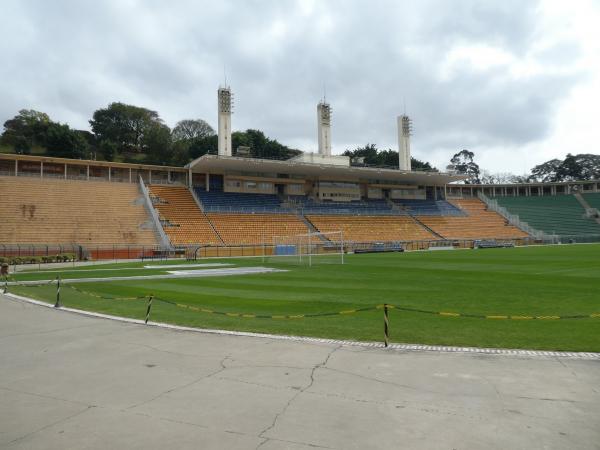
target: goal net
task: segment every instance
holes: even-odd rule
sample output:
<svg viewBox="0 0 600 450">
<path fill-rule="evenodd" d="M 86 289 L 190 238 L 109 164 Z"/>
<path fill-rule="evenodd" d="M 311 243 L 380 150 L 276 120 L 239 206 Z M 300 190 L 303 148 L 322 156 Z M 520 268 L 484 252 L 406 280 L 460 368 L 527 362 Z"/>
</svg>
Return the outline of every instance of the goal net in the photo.
<svg viewBox="0 0 600 450">
<path fill-rule="evenodd" d="M 267 257 L 274 262 L 284 262 L 311 266 L 317 264 L 344 264 L 344 247 L 343 234 L 341 231 L 324 233 L 318 232 L 313 232 L 306 234 L 283 236 L 274 236 L 272 241 L 271 254 Z"/>
</svg>

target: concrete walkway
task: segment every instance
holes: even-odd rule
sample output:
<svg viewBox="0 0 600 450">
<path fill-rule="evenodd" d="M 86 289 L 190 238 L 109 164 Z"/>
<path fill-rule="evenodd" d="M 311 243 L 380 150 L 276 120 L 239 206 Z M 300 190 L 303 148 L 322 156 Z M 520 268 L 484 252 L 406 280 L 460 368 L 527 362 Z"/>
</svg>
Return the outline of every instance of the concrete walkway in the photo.
<svg viewBox="0 0 600 450">
<path fill-rule="evenodd" d="M 410 449 L 600 449 L 600 360 L 589 360 L 451 353 L 412 352 L 175 331 L 88 317 L 33 305 L 0 296 L 0 448 L 14 449 L 256 449 L 377 449 L 403 448 Z"/>
</svg>

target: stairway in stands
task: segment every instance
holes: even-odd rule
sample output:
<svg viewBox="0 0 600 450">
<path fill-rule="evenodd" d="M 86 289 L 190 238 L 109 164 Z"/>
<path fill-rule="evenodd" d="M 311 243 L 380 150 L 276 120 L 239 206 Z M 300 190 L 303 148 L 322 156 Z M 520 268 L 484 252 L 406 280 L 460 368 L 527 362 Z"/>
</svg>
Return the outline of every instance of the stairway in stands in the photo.
<svg viewBox="0 0 600 450">
<path fill-rule="evenodd" d="M 208 219 L 199 208 L 187 187 L 181 186 L 149 185 L 148 187 L 151 199 L 155 208 L 158 212 L 165 231 L 173 245 L 199 244 L 204 245 L 222 245 L 223 241 L 213 229 Z"/>
</svg>

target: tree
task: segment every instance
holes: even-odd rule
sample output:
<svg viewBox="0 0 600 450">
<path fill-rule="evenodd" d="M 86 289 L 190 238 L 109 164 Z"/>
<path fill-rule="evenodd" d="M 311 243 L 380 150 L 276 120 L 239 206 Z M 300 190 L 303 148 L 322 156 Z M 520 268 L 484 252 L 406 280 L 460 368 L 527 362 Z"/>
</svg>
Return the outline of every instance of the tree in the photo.
<svg viewBox="0 0 600 450">
<path fill-rule="evenodd" d="M 561 181 L 571 181 L 582 180 L 582 168 L 575 156 L 569 153 L 557 170 L 556 177 Z"/>
<path fill-rule="evenodd" d="M 464 149 L 457 153 L 451 158 L 450 162 L 454 169 L 457 173 L 467 175 L 468 177 L 465 181 L 466 184 L 480 184 L 480 168 L 474 161 L 474 153 L 466 149 Z"/>
<path fill-rule="evenodd" d="M 529 177 L 529 181 L 542 182 L 554 182 L 559 181 L 557 173 L 560 168 L 562 164 L 562 161 L 558 159 L 553 159 L 546 162 L 536 166 L 531 170 L 531 174 Z"/>
<path fill-rule="evenodd" d="M 194 120 L 186 119 L 178 122 L 173 129 L 172 134 L 172 138 L 174 142 L 185 141 L 191 142 L 197 139 L 202 139 L 209 136 L 215 135 L 214 129 L 205 121 L 201 119 Z"/>
<path fill-rule="evenodd" d="M 168 126 L 160 123 L 154 123 L 146 129 L 143 134 L 142 143 L 143 152 L 146 154 L 146 162 L 150 164 L 170 164 L 172 156 L 171 151 L 171 131 Z"/>
<path fill-rule="evenodd" d="M 106 108 L 95 111 L 92 118 L 89 122 L 98 142 L 109 141 L 115 144 L 118 151 L 123 152 L 127 151 L 141 153 L 143 149 L 144 136 L 155 124 L 163 124 L 157 112 L 144 108 L 117 102 L 113 102 Z"/>
<path fill-rule="evenodd" d="M 214 135 L 199 139 L 195 140 L 191 143 L 188 151 L 189 157 L 192 160 L 200 157 L 206 154 L 216 154 L 218 150 L 218 135 Z M 233 136 L 237 133 L 232 133 L 232 143 L 235 143 Z"/>
<path fill-rule="evenodd" d="M 99 149 L 105 161 L 113 161 L 115 155 L 117 151 L 117 145 L 113 142 L 109 140 L 105 140 L 100 142 Z"/>
<path fill-rule="evenodd" d="M 416 170 L 429 171 L 436 172 L 439 171 L 428 162 L 424 162 L 412 157 L 411 158 L 411 164 L 412 170 Z"/>
<path fill-rule="evenodd" d="M 14 148 L 16 154 L 20 154 L 27 155 L 31 153 L 31 147 L 29 141 L 23 136 L 18 136 L 13 139 L 12 140 L 12 144 Z"/>
<path fill-rule="evenodd" d="M 374 166 L 395 168 L 399 168 L 399 159 L 398 152 L 392 149 L 382 150 L 378 150 L 375 144 L 366 144 L 365 146 L 357 148 L 353 150 L 347 150 L 342 154 L 351 158 L 351 165 L 355 166 L 360 165 Z M 411 157 L 411 166 L 413 170 L 425 170 L 438 171 L 428 163 Z"/>
<path fill-rule="evenodd" d="M 237 131 L 232 133 L 232 148 L 234 156 L 237 152 L 238 147 L 250 147 L 250 157 L 262 159 L 288 159 L 302 153 L 300 150 L 292 149 L 280 143 L 276 140 L 266 137 L 262 131 L 258 130 L 249 129 L 245 131 Z M 218 151 L 218 135 L 211 135 L 200 139 L 196 139 L 190 144 L 189 151 L 189 159 L 195 159 L 206 154 L 216 154 Z"/>
<path fill-rule="evenodd" d="M 280 143 L 276 140 L 268 138 L 261 130 L 248 129 L 244 132 L 236 132 L 232 133 L 232 148 L 235 155 L 238 147 L 243 146 L 250 147 L 250 155 L 255 158 L 270 159 L 288 159 L 302 153 L 301 151 L 290 148 Z"/>
<path fill-rule="evenodd" d="M 590 154 L 579 154 L 574 156 L 575 162 L 581 167 L 580 172 L 581 180 L 595 180 L 600 178 L 600 155 Z"/>
<path fill-rule="evenodd" d="M 576 155 L 568 154 L 564 160 L 553 159 L 536 166 L 531 170 L 531 174 L 528 179 L 529 181 L 542 182 L 553 182 L 585 180 L 592 180 L 600 178 L 600 155 L 588 154 L 578 154 Z"/>
<path fill-rule="evenodd" d="M 190 162 L 190 145 L 185 141 L 176 141 L 171 143 L 171 165 L 182 166 Z"/>
<path fill-rule="evenodd" d="M 4 123 L 4 130 L 1 137 L 3 143 L 14 146 L 17 153 L 28 153 L 35 145 L 44 146 L 47 128 L 52 122 L 47 114 L 39 111 L 33 110 L 21 109 L 18 114 Z"/>
<path fill-rule="evenodd" d="M 48 127 L 46 134 L 46 141 L 47 155 L 50 156 L 70 158 L 82 158 L 87 156 L 88 145 L 85 139 L 78 131 L 70 129 L 69 125 L 56 123 L 51 123 Z"/>
<path fill-rule="evenodd" d="M 378 150 L 375 144 L 371 144 L 367 143 L 364 147 L 358 147 L 353 150 L 348 149 L 341 155 L 347 156 L 351 158 L 351 165 L 353 160 L 355 165 L 362 164 L 370 166 L 375 166 L 379 164 Z"/>
<path fill-rule="evenodd" d="M 481 180 L 480 180 L 482 184 L 502 184 L 519 183 L 523 183 L 527 182 L 527 175 L 523 175 L 519 176 L 511 173 L 506 172 L 494 173 L 490 173 L 484 170 L 481 175 Z"/>
</svg>

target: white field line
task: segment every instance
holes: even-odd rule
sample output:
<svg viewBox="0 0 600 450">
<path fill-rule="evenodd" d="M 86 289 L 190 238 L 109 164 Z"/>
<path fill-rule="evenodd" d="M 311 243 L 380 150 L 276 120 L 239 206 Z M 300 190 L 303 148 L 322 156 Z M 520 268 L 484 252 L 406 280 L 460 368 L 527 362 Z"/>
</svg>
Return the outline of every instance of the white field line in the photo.
<svg viewBox="0 0 600 450">
<path fill-rule="evenodd" d="M 567 269 L 569 268 L 565 269 L 556 269 L 539 272 L 535 272 L 534 275 L 538 275 L 555 274 L 573 272 L 577 272 L 583 270 L 580 268 L 573 268 Z"/>
<path fill-rule="evenodd" d="M 44 270 L 26 271 L 22 271 L 16 273 L 18 274 L 33 274 L 56 273 L 68 273 L 91 272 L 99 272 L 114 271 L 141 270 L 144 268 L 138 267 L 132 267 L 130 268 L 117 268 L 107 269 L 109 268 L 103 269 L 80 269 L 82 270 L 65 268 L 64 270 Z"/>
<path fill-rule="evenodd" d="M 150 265 L 142 266 L 146 269 L 160 269 L 183 268 L 207 267 L 215 267 L 232 266 L 232 263 L 201 263 L 197 264 L 184 264 L 162 265 Z"/>
<path fill-rule="evenodd" d="M 61 279 L 61 283 L 67 284 L 72 283 L 101 282 L 137 280 L 152 280 L 163 279 L 186 278 L 214 277 L 221 276 L 243 275 L 264 273 L 283 272 L 287 272 L 287 270 L 264 267 L 248 267 L 244 268 L 226 268 L 199 270 L 177 273 L 173 272 L 166 275 L 155 275 L 125 276 L 98 278 L 83 278 Z M 7 282 L 8 286 L 21 285 L 34 285 L 48 283 L 56 280 L 36 280 L 30 281 Z"/>
<path fill-rule="evenodd" d="M 437 345 L 407 344 L 390 344 L 386 349 L 383 343 L 331 339 L 261 333 L 187 327 L 157 322 L 149 322 L 145 325 L 144 320 L 128 318 L 64 307 L 56 308 L 51 304 L 10 293 L 4 294 L 4 296 L 16 301 L 21 301 L 40 306 L 61 311 L 122 322 L 178 331 L 234 336 L 259 338 L 318 344 L 338 345 L 352 347 L 371 348 L 385 350 L 394 350 L 402 352 L 414 351 L 419 352 L 459 353 L 483 354 L 531 358 L 561 358 L 591 360 L 600 360 L 600 353 L 592 352 L 571 352 L 489 348 L 441 346 Z"/>
<path fill-rule="evenodd" d="M 162 265 L 122 268 L 107 268 L 85 269 L 81 269 L 66 267 L 62 270 L 40 270 L 22 271 L 16 272 L 22 274 L 56 273 L 75 272 L 73 273 L 86 272 L 94 272 L 117 271 L 152 269 L 165 269 L 174 268 L 197 267 L 217 267 L 232 266 L 232 263 L 207 263 L 205 264 L 190 264 L 168 265 Z"/>
</svg>

